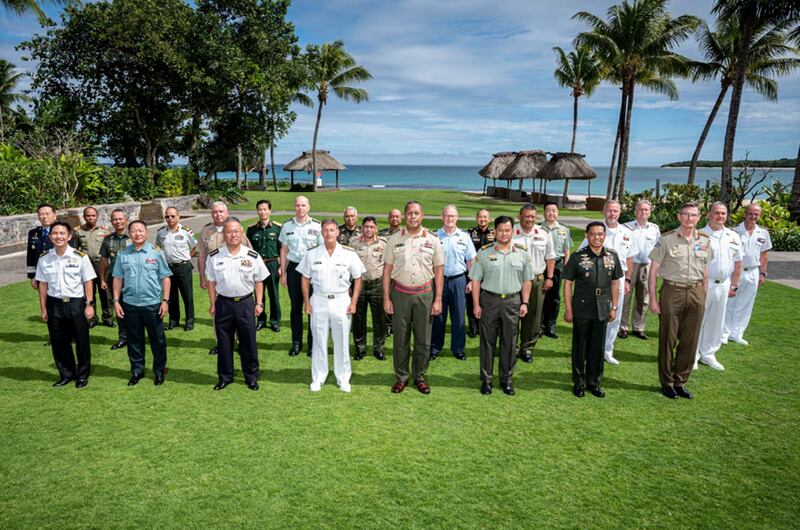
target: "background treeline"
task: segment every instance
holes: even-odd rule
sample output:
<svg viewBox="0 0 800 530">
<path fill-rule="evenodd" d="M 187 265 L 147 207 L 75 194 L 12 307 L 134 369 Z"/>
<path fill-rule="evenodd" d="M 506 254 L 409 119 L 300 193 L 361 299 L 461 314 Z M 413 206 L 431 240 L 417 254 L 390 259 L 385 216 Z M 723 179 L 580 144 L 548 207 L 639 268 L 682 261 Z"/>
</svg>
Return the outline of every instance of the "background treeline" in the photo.
<svg viewBox="0 0 800 530">
<path fill-rule="evenodd" d="M 784 158 L 779 159 L 767 160 L 737 160 L 732 163 L 733 167 L 742 168 L 746 167 L 773 168 L 794 168 L 796 164 L 796 159 Z M 698 160 L 695 167 L 717 168 L 722 167 L 722 161 Z M 661 167 L 680 167 L 678 168 L 690 167 L 693 161 L 680 161 L 663 164 Z"/>
</svg>

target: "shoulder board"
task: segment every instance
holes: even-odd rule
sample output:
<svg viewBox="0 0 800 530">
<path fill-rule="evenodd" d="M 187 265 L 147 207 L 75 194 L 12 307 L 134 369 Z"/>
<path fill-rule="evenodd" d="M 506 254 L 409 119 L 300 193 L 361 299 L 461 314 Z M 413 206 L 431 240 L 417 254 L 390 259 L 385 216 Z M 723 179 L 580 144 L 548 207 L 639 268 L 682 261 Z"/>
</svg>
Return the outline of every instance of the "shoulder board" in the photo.
<svg viewBox="0 0 800 530">
<path fill-rule="evenodd" d="M 86 252 L 83 251 L 79 249 L 74 249 L 74 252 L 78 255 L 82 257 L 86 256 L 87 255 Z"/>
<path fill-rule="evenodd" d="M 50 250 L 46 250 L 44 251 L 40 254 L 40 258 L 41 257 L 48 253 L 49 251 Z"/>
<path fill-rule="evenodd" d="M 282 225 L 282 223 L 276 221 L 272 221 L 272 224 L 276 226 L 277 227 L 281 227 Z"/>
<path fill-rule="evenodd" d="M 156 231 L 159 232 L 168 230 L 168 227 L 166 225 L 161 227 Z"/>
<path fill-rule="evenodd" d="M 433 231 L 427 231 L 428 234 L 438 239 L 439 237 L 437 233 Z"/>
<path fill-rule="evenodd" d="M 152 243 L 153 247 L 156 251 L 162 251 L 161 247 L 157 245 L 154 242 L 153 245 Z"/>
<path fill-rule="evenodd" d="M 487 243 L 481 247 L 481 250 L 484 250 L 490 248 L 495 244 L 493 243 Z"/>
<path fill-rule="evenodd" d="M 115 232 L 111 232 L 107 234 L 102 237 L 107 238 L 112 236 L 116 233 Z"/>
<path fill-rule="evenodd" d="M 218 254 L 219 253 L 219 249 L 216 249 L 209 253 L 209 256 L 214 256 Z"/>
<path fill-rule="evenodd" d="M 614 249 L 606 247 L 605 249 L 607 253 L 614 255 L 618 255 L 617 251 Z"/>
<path fill-rule="evenodd" d="M 514 247 L 515 247 L 521 250 L 527 251 L 527 245 L 520 243 L 514 243 Z"/>
<path fill-rule="evenodd" d="M 675 233 L 677 229 L 675 229 L 662 233 L 662 237 L 663 236 L 671 235 Z"/>
<path fill-rule="evenodd" d="M 708 234 L 702 231 L 698 231 L 698 234 L 702 237 L 709 238 Z"/>
<path fill-rule="evenodd" d="M 255 258 L 260 256 L 259 255 L 256 251 L 252 250 L 248 250 L 248 256 Z"/>
<path fill-rule="evenodd" d="M 215 226 L 213 222 L 210 222 L 203 226 L 203 230 L 204 229 Z"/>
<path fill-rule="evenodd" d="M 339 245 L 344 249 L 353 252 L 355 252 L 355 249 L 347 245 Z"/>
<path fill-rule="evenodd" d="M 187 226 L 182 226 L 183 230 L 190 234 L 191 235 L 193 235 L 193 232 L 191 228 Z"/>
<path fill-rule="evenodd" d="M 623 223 L 619 225 L 629 230 L 630 231 L 632 231 L 631 227 L 626 223 Z"/>
<path fill-rule="evenodd" d="M 309 217 L 309 220 L 312 222 L 320 223 L 321 221 L 315 218 L 311 217 Z"/>
</svg>

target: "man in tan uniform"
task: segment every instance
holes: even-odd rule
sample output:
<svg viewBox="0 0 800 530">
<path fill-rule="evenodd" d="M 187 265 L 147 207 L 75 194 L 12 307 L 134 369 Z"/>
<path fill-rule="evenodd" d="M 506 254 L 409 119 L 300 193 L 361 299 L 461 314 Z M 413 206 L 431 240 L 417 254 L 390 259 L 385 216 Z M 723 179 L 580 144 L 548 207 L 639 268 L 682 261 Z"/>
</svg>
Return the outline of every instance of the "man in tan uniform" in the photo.
<svg viewBox="0 0 800 530">
<path fill-rule="evenodd" d="M 708 264 L 715 257 L 707 235 L 695 229 L 700 215 L 698 206 L 692 202 L 682 205 L 678 216 L 681 227 L 663 235 L 650 254 L 651 266 L 648 281 L 648 292 L 656 293 L 656 280 L 659 275 L 664 279 L 659 297 L 652 297 L 651 310 L 660 317 L 658 361 L 662 394 L 671 399 L 681 398 L 692 399 L 692 394 L 684 387 L 692 370 L 704 313 Z"/>
<path fill-rule="evenodd" d="M 355 360 L 361 360 L 366 356 L 367 332 L 367 310 L 371 309 L 373 329 L 373 355 L 379 360 L 385 360 L 384 347 L 386 336 L 386 318 L 383 308 L 383 292 L 382 281 L 385 250 L 387 239 L 381 236 L 377 236 L 377 226 L 375 217 L 367 216 L 362 222 L 360 235 L 350 240 L 349 245 L 355 251 L 367 270 L 362 278 L 362 287 L 353 321 L 353 337 L 356 349 Z"/>
<path fill-rule="evenodd" d="M 97 224 L 98 218 L 98 211 L 93 207 L 89 206 L 84 209 L 83 216 L 85 223 L 76 228 L 74 233 L 79 242 L 78 248 L 88 255 L 98 280 L 94 282 L 95 300 L 100 300 L 102 311 L 102 324 L 108 326 L 113 326 L 113 318 L 110 293 L 105 289 L 101 289 L 99 280 L 101 259 L 100 248 L 105 237 L 113 231 L 106 226 Z M 99 322 L 96 312 L 90 321 L 89 328 L 94 327 Z"/>
<path fill-rule="evenodd" d="M 393 394 L 402 392 L 408 384 L 409 370 L 410 337 L 413 331 L 414 339 L 413 380 L 419 391 L 424 394 L 430 394 L 430 388 L 424 378 L 428 366 L 431 339 L 432 317 L 441 313 L 443 282 L 444 252 L 436 235 L 422 227 L 423 212 L 420 203 L 410 200 L 405 207 L 405 227 L 390 237 L 385 250 L 383 280 L 384 311 L 392 316 L 394 332 L 394 369 L 396 382 L 392 389 Z"/>
</svg>

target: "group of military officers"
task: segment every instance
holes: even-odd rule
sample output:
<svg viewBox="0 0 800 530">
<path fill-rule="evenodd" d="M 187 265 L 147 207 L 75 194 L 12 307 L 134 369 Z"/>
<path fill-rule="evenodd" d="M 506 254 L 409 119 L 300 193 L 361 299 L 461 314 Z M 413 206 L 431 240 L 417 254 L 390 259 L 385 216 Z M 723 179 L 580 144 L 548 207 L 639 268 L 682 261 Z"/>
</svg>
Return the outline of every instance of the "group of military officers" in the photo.
<svg viewBox="0 0 800 530">
<path fill-rule="evenodd" d="M 605 395 L 600 385 L 605 361 L 615 365 L 614 342 L 630 335 L 647 341 L 644 326 L 648 307 L 659 316 L 659 376 L 664 396 L 692 398 L 685 384 L 698 362 L 722 371 L 715 354 L 727 340 L 746 345 L 743 334 L 749 320 L 757 290 L 766 277 L 769 233 L 756 224 L 761 211 L 757 204 L 747 206 L 744 224 L 726 229 L 727 209 L 721 202 L 710 205 L 707 227 L 697 231 L 700 209 L 692 203 L 680 208 L 678 229 L 663 235 L 649 219 L 653 207 L 647 200 L 637 203 L 633 222 L 619 224 L 620 203 L 607 201 L 602 222 L 590 222 L 579 250 L 571 255 L 571 231 L 559 222 L 557 204 L 544 205 L 544 224 L 536 225 L 536 206 L 523 204 L 517 221 L 505 215 L 491 221 L 488 209 L 477 211 L 475 226 L 466 231 L 458 229 L 458 209 L 450 204 L 441 211 L 442 228 L 433 232 L 424 227 L 422 205 L 415 200 L 389 212 L 387 229 L 378 231 L 376 218 L 367 215 L 359 225 L 356 208 L 347 207 L 342 226 L 331 218 L 320 222 L 311 217 L 308 197 L 297 196 L 294 203 L 295 216 L 282 225 L 271 220 L 272 206 L 268 199 L 257 202 L 258 222 L 245 230 L 220 201 L 212 205 L 212 220 L 197 237 L 182 223 L 177 208 L 168 208 L 154 245 L 147 242 L 147 224 L 129 220 L 123 209 L 111 212 L 112 230 L 99 225 L 97 209 L 85 208 L 83 224 L 75 229 L 55 219 L 55 210 L 47 204 L 38 209 L 40 225 L 29 233 L 28 271 L 33 287 L 39 291 L 42 317 L 47 322 L 59 379 L 54 386 L 86 386 L 90 368 L 89 328 L 99 324 L 118 327 L 118 339 L 111 349 L 127 347 L 133 386 L 144 376 L 144 330 L 150 339 L 155 385 L 164 383 L 167 358 L 163 319 L 167 317 L 167 331 L 179 327 L 182 298 L 185 332 L 194 329 L 192 258 L 197 255 L 201 287 L 208 290 L 215 330 L 218 380 L 214 390 L 222 390 L 233 382 L 233 349 L 237 342 L 244 379 L 249 389 L 258 390 L 259 371 L 256 332 L 263 328 L 280 331 L 279 285 L 289 289 L 292 357 L 303 349 L 303 314 L 308 315 L 307 355 L 312 358 L 310 391 L 319 392 L 328 375 L 327 338 L 333 337 L 334 375 L 341 391 L 350 392 L 349 336 L 352 331 L 356 361 L 367 356 L 368 311 L 371 315 L 373 356 L 384 361 L 386 336 L 394 334 L 394 393 L 402 393 L 411 381 L 423 395 L 431 392 L 426 376 L 429 363 L 443 352 L 448 315 L 451 323 L 449 347 L 455 359 L 466 360 L 466 338 L 480 336 L 480 392 L 491 394 L 495 356 L 499 358 L 499 385 L 505 394 L 514 395 L 513 376 L 517 359 L 530 363 L 541 335 L 557 338 L 556 322 L 560 306 L 560 283 L 564 281 L 565 321 L 573 323 L 572 370 L 574 396 Z M 664 278 L 659 298 L 655 296 L 657 276 Z M 101 317 L 94 313 L 95 300 L 101 301 Z"/>
</svg>

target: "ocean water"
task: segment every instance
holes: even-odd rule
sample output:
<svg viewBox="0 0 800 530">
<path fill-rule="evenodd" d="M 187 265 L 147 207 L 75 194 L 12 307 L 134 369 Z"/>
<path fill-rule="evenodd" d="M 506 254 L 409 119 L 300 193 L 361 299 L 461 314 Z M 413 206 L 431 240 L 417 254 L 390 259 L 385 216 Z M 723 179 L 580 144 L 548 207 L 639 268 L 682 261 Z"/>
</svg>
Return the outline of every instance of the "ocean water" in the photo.
<svg viewBox="0 0 800 530">
<path fill-rule="evenodd" d="M 470 191 L 481 191 L 485 180 L 477 173 L 482 166 L 408 166 L 386 165 L 354 165 L 339 173 L 339 186 L 346 188 L 429 189 L 446 189 Z M 636 192 L 655 187 L 656 181 L 660 180 L 661 185 L 668 183 L 685 183 L 688 170 L 684 168 L 628 167 L 626 179 L 626 191 Z M 590 181 L 570 181 L 569 194 L 580 195 L 605 195 L 608 177 L 608 167 L 599 166 L 594 168 L 599 177 Z M 696 183 L 703 187 L 707 181 L 719 182 L 720 168 L 697 168 Z M 764 185 L 770 184 L 775 178 L 790 185 L 793 177 L 794 169 L 773 170 Z M 559 193 L 563 191 L 564 181 L 547 182 L 547 193 Z M 335 187 L 335 173 L 326 171 L 322 177 L 324 187 Z M 310 174 L 303 172 L 295 172 L 295 182 L 311 182 Z M 222 179 L 234 179 L 234 172 L 219 172 L 218 177 Z M 278 178 L 288 180 L 291 174 L 278 169 Z M 526 179 L 523 184 L 525 190 L 531 190 L 534 182 Z M 257 180 L 259 174 L 250 172 L 247 177 L 248 181 Z M 511 189 L 518 189 L 520 181 L 512 181 Z M 498 187 L 505 187 L 505 181 L 497 181 Z M 538 191 L 539 181 L 535 181 Z"/>
</svg>

